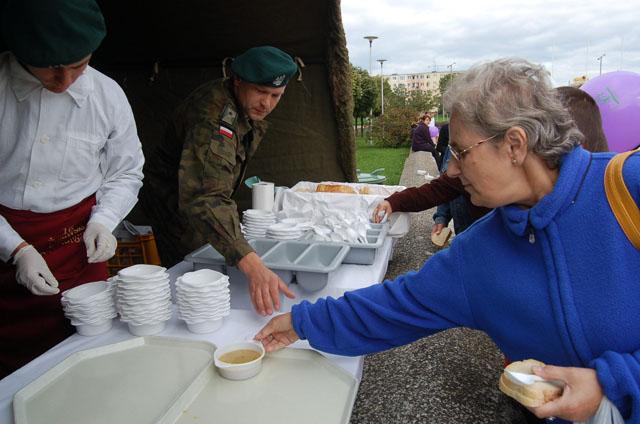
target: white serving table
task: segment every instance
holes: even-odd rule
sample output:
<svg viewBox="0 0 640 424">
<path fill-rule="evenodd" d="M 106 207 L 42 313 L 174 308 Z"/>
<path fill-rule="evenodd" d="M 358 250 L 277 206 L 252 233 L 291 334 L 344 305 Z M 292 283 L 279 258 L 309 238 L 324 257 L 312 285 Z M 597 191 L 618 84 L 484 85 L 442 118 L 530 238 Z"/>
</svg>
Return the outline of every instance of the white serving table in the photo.
<svg viewBox="0 0 640 424">
<path fill-rule="evenodd" d="M 115 319 L 113 327 L 108 333 L 92 337 L 86 337 L 74 334 L 20 369 L 0 381 L 0 424 L 13 424 L 12 400 L 15 393 L 75 352 L 115 343 L 132 338 L 125 324 Z M 370 265 L 341 265 L 332 275 L 328 285 L 321 291 L 310 293 L 303 292 L 295 283 L 289 286 L 296 295 L 296 299 L 285 299 L 281 311 L 289 311 L 293 305 L 303 300 L 313 301 L 320 297 L 332 296 L 339 297 L 346 291 L 365 287 L 383 280 L 392 253 L 393 239 L 387 238 L 384 243 L 378 250 L 374 264 Z M 178 320 L 175 313 L 167 325 L 166 329 L 156 336 L 180 337 L 188 339 L 209 341 L 218 346 L 252 338 L 254 334 L 268 322 L 270 317 L 261 317 L 253 311 L 250 300 L 246 299 L 236 299 L 236 304 L 232 305 L 231 313 L 225 320 L 222 328 L 210 334 L 195 334 L 188 331 L 184 322 Z M 364 357 L 346 357 L 322 353 L 332 362 L 346 370 L 359 381 L 361 377 Z M 168 270 L 172 284 L 177 277 L 192 270 L 190 263 L 182 262 Z M 306 341 L 298 341 L 291 347 L 298 348 L 311 348 Z M 239 290 L 235 290 L 236 298 L 242 297 Z"/>
</svg>

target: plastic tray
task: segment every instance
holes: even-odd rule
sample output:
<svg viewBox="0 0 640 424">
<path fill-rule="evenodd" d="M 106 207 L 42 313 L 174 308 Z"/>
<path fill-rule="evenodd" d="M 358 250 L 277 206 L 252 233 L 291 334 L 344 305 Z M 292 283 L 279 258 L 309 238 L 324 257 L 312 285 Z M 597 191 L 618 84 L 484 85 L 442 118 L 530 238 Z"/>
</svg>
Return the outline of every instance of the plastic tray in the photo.
<svg viewBox="0 0 640 424">
<path fill-rule="evenodd" d="M 208 381 L 207 370 L 212 368 L 212 359 L 215 346 L 209 342 L 160 337 L 143 337 L 75 353 L 33 382 L 16 393 L 13 401 L 15 424 L 62 423 L 68 424 L 79 423 L 105 424 L 116 423 L 173 423 L 200 392 Z"/>
<path fill-rule="evenodd" d="M 248 242 L 261 258 L 267 267 L 271 269 L 287 284 L 291 283 L 295 279 L 301 287 L 308 291 L 314 291 L 319 290 L 326 286 L 330 278 L 330 274 L 341 264 L 349 253 L 350 247 L 343 244 L 308 241 L 281 241 L 266 239 L 253 239 Z M 185 260 L 194 263 L 194 269 L 210 268 L 217 269 L 224 266 L 224 259 L 211 245 L 206 245 L 186 256 Z M 233 283 L 247 282 L 244 274 L 234 267 L 226 267 L 225 271 Z"/>
<path fill-rule="evenodd" d="M 349 422 L 357 390 L 358 383 L 353 377 L 331 363 L 322 355 L 312 350 L 292 349 L 285 349 L 278 352 L 268 354 L 263 360 L 263 369 L 256 377 L 243 381 L 232 381 L 223 379 L 213 368 L 207 374 L 210 379 L 200 394 L 183 412 L 177 424 L 205 423 L 264 424 L 279 423 L 295 423 L 299 424 L 316 423 L 329 424 Z"/>
<path fill-rule="evenodd" d="M 367 230 L 367 243 L 350 243 L 328 242 L 321 242 L 323 243 L 349 246 L 350 250 L 343 260 L 343 263 L 350 264 L 356 264 L 369 265 L 375 262 L 376 253 L 378 248 L 381 247 L 388 232 L 388 224 L 375 224 L 371 223 L 371 228 Z M 313 237 L 313 234 L 310 234 L 305 237 Z"/>
<path fill-rule="evenodd" d="M 143 424 L 148 423 L 207 423 L 264 424 L 290 422 L 301 423 L 345 424 L 349 422 L 358 386 L 357 380 L 314 350 L 288 349 L 268 354 L 263 360 L 262 371 L 255 377 L 242 381 L 233 381 L 222 378 L 211 364 L 215 346 L 207 342 L 159 337 L 145 337 L 75 353 L 17 393 L 14 398 L 15 424 L 50 423 L 80 424 L 93 423 Z"/>
</svg>

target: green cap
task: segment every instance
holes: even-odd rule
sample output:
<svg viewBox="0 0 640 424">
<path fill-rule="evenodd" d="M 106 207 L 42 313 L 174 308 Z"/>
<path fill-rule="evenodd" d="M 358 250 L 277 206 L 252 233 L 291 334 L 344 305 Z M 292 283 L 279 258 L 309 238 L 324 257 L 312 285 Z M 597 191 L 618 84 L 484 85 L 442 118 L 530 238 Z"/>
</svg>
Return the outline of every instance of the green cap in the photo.
<svg viewBox="0 0 640 424">
<path fill-rule="evenodd" d="M 4 40 L 8 49 L 12 51 L 19 60 L 34 67 L 48 67 L 76 63 L 96 50 L 106 34 L 105 21 L 95 0 L 8 0 L 5 6 L 1 23 Z"/>
<path fill-rule="evenodd" d="M 297 66 L 291 56 L 277 48 L 269 46 L 253 47 L 234 59 L 231 66 L 233 73 L 241 79 L 248 82 L 260 85 L 274 87 L 280 87 L 285 86 L 297 70 Z"/>
</svg>

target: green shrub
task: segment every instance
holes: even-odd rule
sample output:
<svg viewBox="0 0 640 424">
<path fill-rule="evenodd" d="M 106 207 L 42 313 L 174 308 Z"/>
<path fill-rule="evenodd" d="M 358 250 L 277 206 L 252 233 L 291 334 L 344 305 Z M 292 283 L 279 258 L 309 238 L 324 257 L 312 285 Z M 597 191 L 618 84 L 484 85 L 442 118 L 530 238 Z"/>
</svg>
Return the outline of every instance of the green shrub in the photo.
<svg viewBox="0 0 640 424">
<path fill-rule="evenodd" d="M 418 112 L 412 108 L 402 107 L 395 107 L 391 108 L 385 108 L 385 114 L 378 117 L 373 124 L 373 135 L 376 145 L 384 147 L 394 147 L 409 146 L 411 143 L 411 124 L 417 120 Z"/>
</svg>

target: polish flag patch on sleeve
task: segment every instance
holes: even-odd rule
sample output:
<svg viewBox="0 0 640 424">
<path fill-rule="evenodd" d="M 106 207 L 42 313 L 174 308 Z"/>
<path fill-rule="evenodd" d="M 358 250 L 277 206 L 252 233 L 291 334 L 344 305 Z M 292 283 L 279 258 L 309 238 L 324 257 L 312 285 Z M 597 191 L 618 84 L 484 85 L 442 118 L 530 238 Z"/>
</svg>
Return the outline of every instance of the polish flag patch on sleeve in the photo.
<svg viewBox="0 0 640 424">
<path fill-rule="evenodd" d="M 228 138 L 232 138 L 233 136 L 233 131 L 230 129 L 226 127 L 221 125 L 219 128 L 219 134 L 224 136 Z"/>
</svg>

